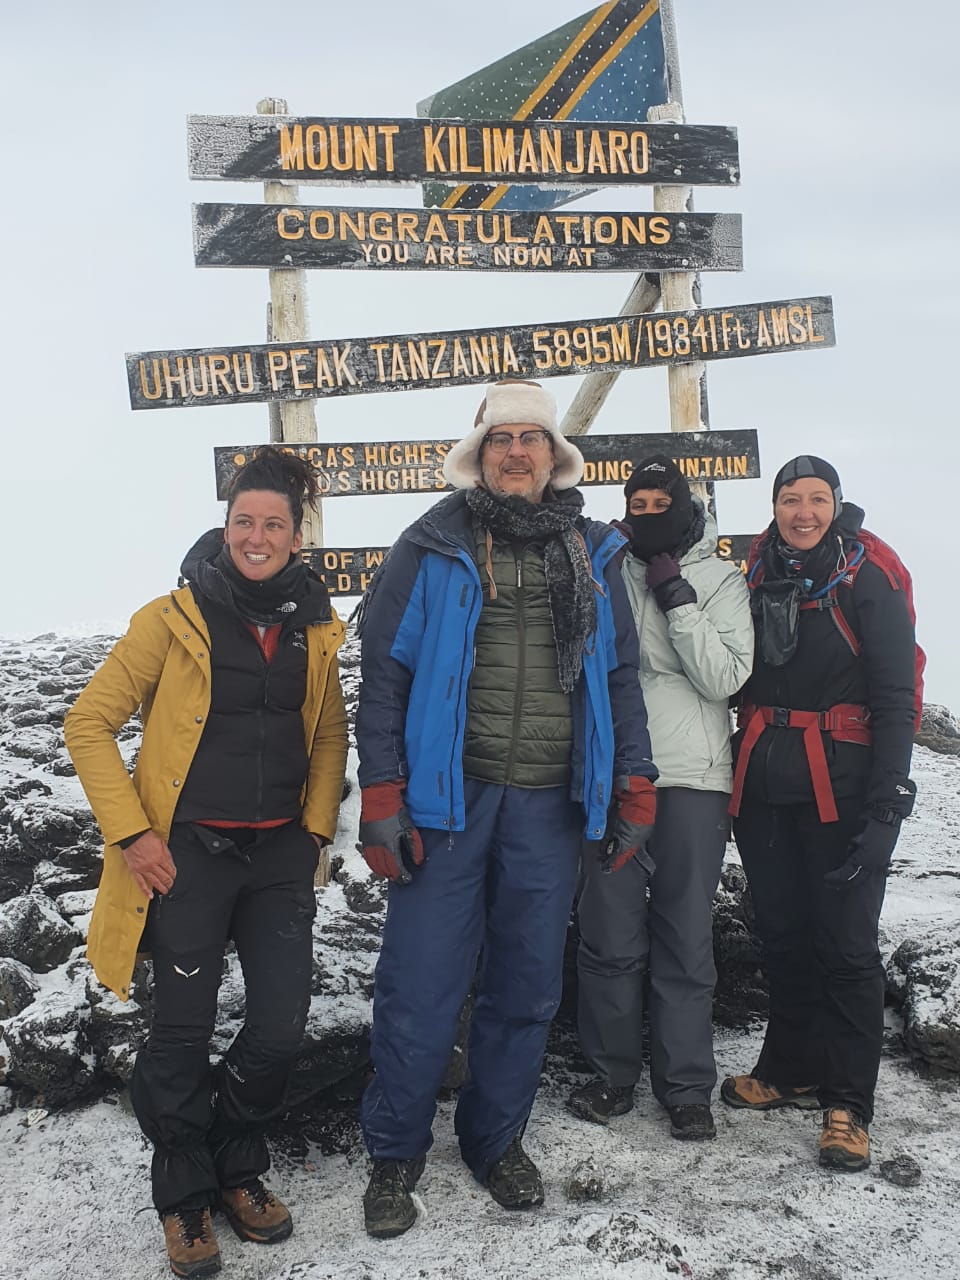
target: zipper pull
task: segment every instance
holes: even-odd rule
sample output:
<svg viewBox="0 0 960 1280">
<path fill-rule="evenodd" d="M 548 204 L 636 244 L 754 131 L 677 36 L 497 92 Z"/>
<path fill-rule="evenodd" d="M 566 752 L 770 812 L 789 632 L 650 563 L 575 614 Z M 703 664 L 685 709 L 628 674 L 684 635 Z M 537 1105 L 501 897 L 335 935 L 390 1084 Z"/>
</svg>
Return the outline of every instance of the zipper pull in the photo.
<svg viewBox="0 0 960 1280">
<path fill-rule="evenodd" d="M 522 579 L 522 559 L 518 557 L 516 561 L 517 575 L 517 582 L 516 584 L 518 588 L 522 588 L 523 584 Z"/>
</svg>

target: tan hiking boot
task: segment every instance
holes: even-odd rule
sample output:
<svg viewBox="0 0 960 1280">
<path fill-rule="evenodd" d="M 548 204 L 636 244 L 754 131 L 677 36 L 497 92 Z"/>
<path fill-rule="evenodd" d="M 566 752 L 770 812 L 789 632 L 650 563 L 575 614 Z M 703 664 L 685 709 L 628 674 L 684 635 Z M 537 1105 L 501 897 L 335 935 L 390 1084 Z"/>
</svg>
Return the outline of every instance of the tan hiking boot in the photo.
<svg viewBox="0 0 960 1280">
<path fill-rule="evenodd" d="M 260 1243 L 277 1243 L 288 1238 L 293 1230 L 292 1218 L 286 1206 L 265 1187 L 260 1179 L 253 1179 L 236 1188 L 222 1188 L 220 1192 L 220 1205 L 231 1226 L 240 1239 Z"/>
<path fill-rule="evenodd" d="M 822 1132 L 819 1141 L 819 1163 L 821 1167 L 853 1172 L 864 1170 L 870 1165 L 869 1138 L 866 1125 L 857 1112 L 842 1108 L 831 1108 L 823 1112 Z"/>
<path fill-rule="evenodd" d="M 172 1272 L 179 1277 L 188 1277 L 192 1280 L 216 1274 L 221 1268 L 221 1260 L 209 1208 L 184 1208 L 171 1211 L 161 1216 L 169 1262 Z"/>
<path fill-rule="evenodd" d="M 721 1086 L 720 1094 L 723 1101 L 733 1107 L 764 1111 L 787 1106 L 792 1106 L 806 1110 L 818 1110 L 819 1106 L 816 1086 L 789 1087 L 768 1084 L 751 1075 L 739 1075 L 725 1078 Z"/>
</svg>

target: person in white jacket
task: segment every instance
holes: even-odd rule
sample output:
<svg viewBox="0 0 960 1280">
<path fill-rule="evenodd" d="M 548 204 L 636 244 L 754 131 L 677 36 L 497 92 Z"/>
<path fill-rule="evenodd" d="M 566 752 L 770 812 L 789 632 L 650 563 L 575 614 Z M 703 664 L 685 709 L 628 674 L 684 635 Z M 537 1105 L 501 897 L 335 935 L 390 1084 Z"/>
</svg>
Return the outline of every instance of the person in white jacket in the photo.
<svg viewBox="0 0 960 1280">
<path fill-rule="evenodd" d="M 581 1118 L 602 1124 L 632 1109 L 634 1088 L 642 1071 L 642 1024 L 647 983 L 652 1093 L 669 1113 L 673 1137 L 699 1141 L 717 1135 L 709 1103 L 716 1080 L 712 1027 L 712 1000 L 716 977 L 712 940 L 712 905 L 724 855 L 732 777 L 728 700 L 746 682 L 752 667 L 754 639 L 747 586 L 737 565 L 716 558 L 716 525 L 671 459 L 655 455 L 636 463 L 625 488 L 628 512 L 617 526 L 631 540 L 621 567 L 641 643 L 640 681 L 646 702 L 654 760 L 659 770 L 657 816 L 648 855 L 638 856 L 614 878 L 604 875 L 597 859 L 585 859 L 578 908 L 580 933 L 578 1026 L 582 1049 L 596 1076 L 571 1094 L 567 1106 Z"/>
</svg>

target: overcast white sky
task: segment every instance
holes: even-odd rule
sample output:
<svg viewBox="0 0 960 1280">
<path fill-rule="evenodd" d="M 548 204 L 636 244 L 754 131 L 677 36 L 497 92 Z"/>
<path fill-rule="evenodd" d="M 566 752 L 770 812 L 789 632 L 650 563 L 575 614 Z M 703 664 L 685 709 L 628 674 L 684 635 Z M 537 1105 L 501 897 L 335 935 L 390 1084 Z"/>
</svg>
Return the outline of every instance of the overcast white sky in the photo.
<svg viewBox="0 0 960 1280">
<path fill-rule="evenodd" d="M 185 118 L 189 113 L 252 114 L 263 95 L 286 97 L 297 115 L 414 116 L 416 101 L 589 9 L 589 0 L 520 5 L 512 0 L 457 5 L 431 0 L 278 6 L 243 0 L 166 0 L 165 4 L 42 0 L 4 8 L 0 31 L 3 88 L 4 447 L 0 475 L 9 577 L 0 596 L 0 636 L 118 622 L 173 584 L 183 552 L 199 532 L 223 518 L 214 494 L 212 448 L 267 439 L 267 406 L 209 407 L 134 414 L 128 407 L 123 352 L 263 341 L 267 272 L 196 269 L 192 257 L 190 204 L 200 200 L 258 201 L 259 184 L 190 183 L 186 176 Z M 829 293 L 834 297 L 838 348 L 708 365 L 711 424 L 716 429 L 758 428 L 764 479 L 718 487 L 719 522 L 726 533 L 754 532 L 768 521 L 770 482 L 781 462 L 800 451 L 823 454 L 838 466 L 846 495 L 867 509 L 867 525 L 896 546 L 914 574 L 922 640 L 930 655 L 927 698 L 960 707 L 954 636 L 958 622 L 953 508 L 960 449 L 957 435 L 955 313 L 958 295 L 957 20 L 952 2 L 778 5 L 767 0 L 676 0 L 686 113 L 691 122 L 739 128 L 742 186 L 697 191 L 697 210 L 743 212 L 745 264 L 742 274 L 704 274 L 703 301 L 711 306 Z M 314 272 L 309 275 L 310 336 L 316 339 L 587 318 L 617 312 L 632 282 L 629 276 L 436 275 Z M 351 397 L 318 403 L 319 435 L 332 441 L 460 435 L 471 422 L 480 393 L 474 388 Z M 431 501 L 410 496 L 328 500 L 324 513 L 328 545 L 386 544 Z M 597 426 L 605 432 L 669 429 L 665 370 L 623 374 Z M 417 189 L 303 189 L 306 202 L 418 204 Z M 650 190 L 634 187 L 592 198 L 593 208 L 650 208 Z M 623 511 L 619 490 L 588 490 L 588 511 L 607 518 Z M 574 396 L 577 378 L 551 380 L 562 411 Z"/>
</svg>

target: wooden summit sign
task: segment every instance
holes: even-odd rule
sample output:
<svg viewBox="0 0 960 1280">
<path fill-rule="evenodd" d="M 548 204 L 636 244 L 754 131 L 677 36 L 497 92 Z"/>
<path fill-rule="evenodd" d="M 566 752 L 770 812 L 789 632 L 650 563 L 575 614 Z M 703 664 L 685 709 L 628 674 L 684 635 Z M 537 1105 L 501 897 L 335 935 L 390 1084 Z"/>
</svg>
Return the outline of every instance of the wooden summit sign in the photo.
<svg viewBox="0 0 960 1280">
<path fill-rule="evenodd" d="M 258 116 L 188 116 L 189 177 L 196 179 L 269 181 L 287 178 L 336 185 L 367 184 L 415 184 L 427 179 L 452 182 L 502 181 L 554 186 L 594 187 L 638 184 L 735 185 L 740 180 L 736 130 L 728 127 L 679 124 L 597 123 L 543 120 L 478 122 L 453 119 L 341 119 Z"/>
<path fill-rule="evenodd" d="M 381 546 L 365 547 L 304 549 L 301 557 L 323 579 L 331 596 L 361 596 L 390 547 Z M 729 535 L 718 538 L 717 554 L 721 558 L 740 562 L 741 568 L 745 571 L 746 561 L 753 535 Z"/>
<path fill-rule="evenodd" d="M 581 486 L 624 484 L 632 472 L 633 462 L 641 456 L 657 453 L 671 457 L 689 480 L 751 479 L 761 476 L 756 430 L 726 431 L 576 436 L 575 442 L 586 462 Z M 399 493 L 441 493 L 449 488 L 442 475 L 443 462 L 456 439 L 369 443 L 304 443 L 279 445 L 286 452 L 300 456 L 315 469 L 322 497 Z M 236 471 L 256 453 L 257 446 L 232 446 L 214 448 L 218 500 L 225 500 Z"/>
<path fill-rule="evenodd" d="M 446 269 L 571 271 L 720 270 L 742 270 L 741 216 L 733 214 L 586 212 L 506 212 L 418 210 L 206 203 L 193 206 L 195 265 L 314 269 Z"/>
<path fill-rule="evenodd" d="M 456 332 L 263 344 L 258 346 L 140 352 L 126 355 L 128 383 L 132 409 L 144 409 L 321 398 L 362 393 L 471 385 L 511 376 L 547 378 L 595 371 L 608 372 L 791 351 L 815 350 L 835 345 L 831 298 L 814 297 L 736 306 Z"/>
</svg>

